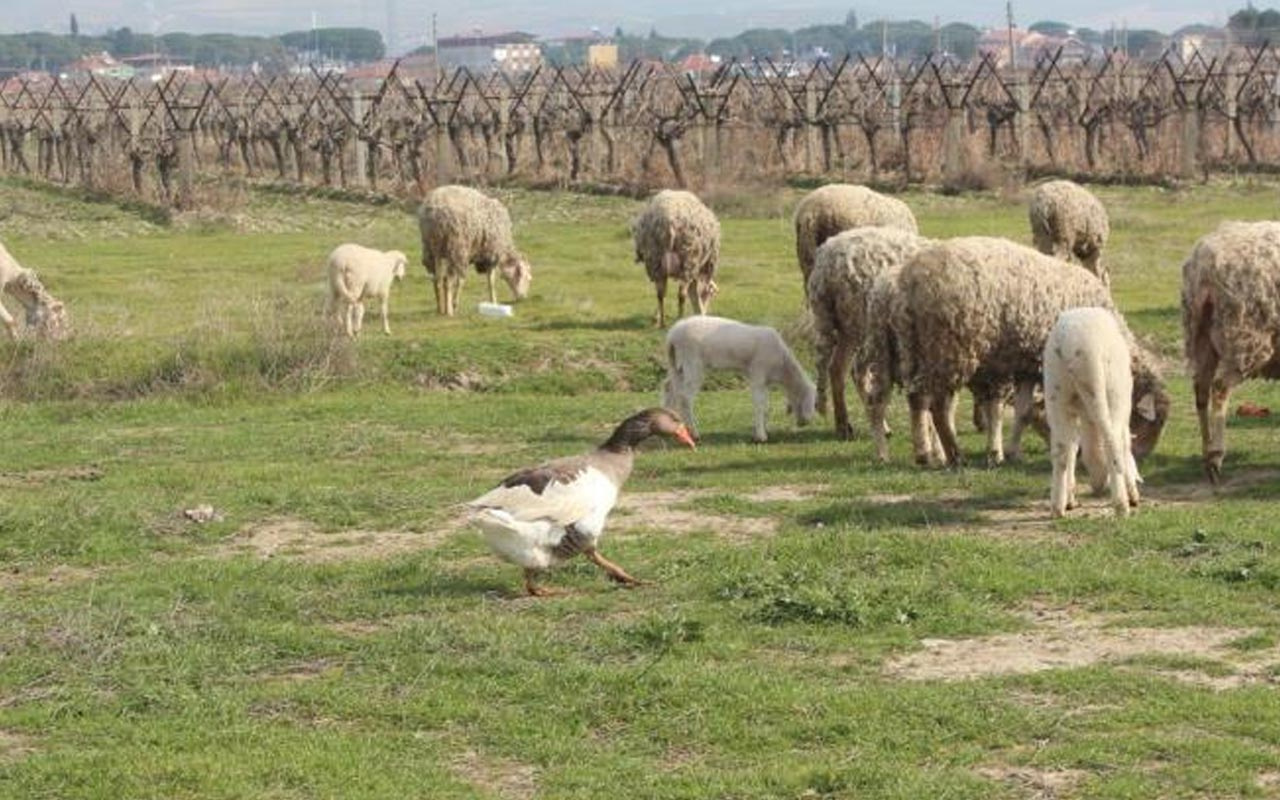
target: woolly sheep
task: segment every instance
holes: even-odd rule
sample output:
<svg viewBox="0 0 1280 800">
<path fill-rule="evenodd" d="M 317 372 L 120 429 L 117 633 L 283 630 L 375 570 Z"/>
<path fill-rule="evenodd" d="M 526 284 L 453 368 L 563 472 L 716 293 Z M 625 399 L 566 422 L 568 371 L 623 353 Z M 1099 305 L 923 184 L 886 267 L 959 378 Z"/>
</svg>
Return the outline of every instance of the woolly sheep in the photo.
<svg viewBox="0 0 1280 800">
<path fill-rule="evenodd" d="M 806 286 L 815 261 L 818 248 L 829 238 L 846 230 L 866 226 L 880 226 L 897 228 L 912 233 L 918 233 L 917 223 L 909 207 L 898 199 L 880 194 L 863 186 L 847 184 L 831 184 L 819 188 L 806 195 L 797 205 L 794 218 L 797 257 Z"/>
<path fill-rule="evenodd" d="M 1128 331 L 1112 310 L 1095 307 L 1082 307 L 1065 310 L 1058 317 L 1046 341 L 1043 353 L 1043 380 L 1053 474 L 1051 482 L 1050 502 L 1052 516 L 1059 517 L 1075 505 L 1075 471 L 1077 451 L 1081 451 L 1095 494 L 1109 487 L 1114 510 L 1121 517 L 1139 502 L 1137 469 L 1131 451 L 1130 422 L 1133 387 Z M 1149 393 L 1142 402 L 1153 400 Z"/>
<path fill-rule="evenodd" d="M 476 271 L 487 276 L 490 301 L 496 303 L 495 272 L 500 273 L 518 300 L 526 297 L 531 283 L 531 267 L 514 245 L 510 215 L 501 202 L 469 187 L 449 185 L 436 188 L 427 195 L 417 213 L 422 241 L 422 262 L 434 283 L 438 313 L 450 316 L 456 314 L 459 294 L 468 265 L 475 265 Z"/>
<path fill-rule="evenodd" d="M 845 393 L 845 380 L 852 364 L 853 384 L 866 406 L 870 368 L 860 355 L 865 337 L 871 333 L 871 326 L 888 318 L 870 314 L 868 304 L 871 287 L 879 276 L 897 272 L 905 261 L 929 243 L 927 239 L 898 228 L 872 226 L 845 231 L 830 238 L 819 247 L 807 283 L 808 304 L 813 320 L 816 352 L 818 409 L 825 408 L 826 386 L 830 382 L 835 430 L 840 439 L 852 438 Z"/>
<path fill-rule="evenodd" d="M 657 300 L 656 326 L 665 327 L 665 294 L 668 279 L 675 279 L 679 285 L 678 315 L 683 316 L 686 297 L 690 300 L 697 314 L 707 314 L 712 297 L 719 291 L 714 279 L 718 265 L 720 245 L 720 225 L 713 212 L 692 193 L 675 190 L 664 190 L 653 196 L 633 224 L 635 261 L 644 264 L 648 277 L 655 285 Z"/>
<path fill-rule="evenodd" d="M 1076 257 L 1085 269 L 1099 277 L 1105 286 L 1110 284 L 1108 271 L 1101 262 L 1101 254 L 1109 235 L 1109 223 L 1106 211 L 1101 202 L 1089 191 L 1069 180 L 1055 180 L 1040 185 L 1033 191 L 1029 205 L 1029 217 L 1035 248 L 1041 252 L 1066 260 Z"/>
<path fill-rule="evenodd" d="M 1199 240 L 1183 266 L 1182 317 L 1186 355 L 1191 367 L 1202 438 L 1202 457 L 1207 476 L 1215 483 L 1220 480 L 1225 451 L 1225 430 L 1228 401 L 1233 388 L 1248 378 L 1280 378 L 1280 249 L 1280 222 L 1227 222 Z"/>
<path fill-rule="evenodd" d="M 773 328 L 753 325 L 715 316 L 694 316 L 677 322 L 667 334 L 668 375 L 663 385 L 663 405 L 678 412 L 696 437 L 697 428 L 693 413 L 693 401 L 702 384 L 706 369 L 733 369 L 745 375 L 750 387 L 755 412 L 753 437 L 756 442 L 767 442 L 766 422 L 769 386 L 779 384 L 784 387 L 788 400 L 788 413 L 793 415 L 800 426 L 807 425 L 815 416 L 815 388 L 782 338 Z"/>
<path fill-rule="evenodd" d="M 355 337 L 361 330 L 366 300 L 379 300 L 384 333 L 389 335 L 388 308 L 392 281 L 404 279 L 407 257 L 402 251 L 380 251 L 348 243 L 337 246 L 327 258 L 329 290 L 326 312 L 338 315 L 348 336 Z"/>
<path fill-rule="evenodd" d="M 24 307 L 26 324 L 36 332 L 51 339 L 61 339 L 66 334 L 66 314 L 64 304 L 50 294 L 32 270 L 22 267 L 14 257 L 0 243 L 0 289 L 16 299 Z M 12 339 L 18 339 L 18 324 L 9 311 L 0 303 L 0 320 L 6 327 Z"/>
<path fill-rule="evenodd" d="M 918 461 L 929 453 L 923 414 L 929 410 L 937 427 L 947 464 L 959 464 L 960 454 L 953 421 L 956 390 L 967 385 L 988 410 L 988 461 L 996 464 L 1004 459 L 999 409 L 1007 385 L 1019 387 L 1011 456 L 1017 457 L 1022 430 L 1032 416 L 1032 389 L 1041 379 L 1043 345 L 1059 313 L 1071 307 L 1092 306 L 1115 310 L 1108 289 L 1089 272 L 1008 240 L 985 237 L 965 237 L 945 241 L 922 250 L 903 267 L 899 277 L 901 297 L 892 320 L 913 420 L 913 437 Z M 1154 409 L 1150 420 L 1136 412 L 1130 423 L 1135 434 L 1134 453 L 1139 460 L 1154 448 L 1168 413 L 1168 397 L 1152 357 L 1132 340 L 1135 409 Z"/>
</svg>

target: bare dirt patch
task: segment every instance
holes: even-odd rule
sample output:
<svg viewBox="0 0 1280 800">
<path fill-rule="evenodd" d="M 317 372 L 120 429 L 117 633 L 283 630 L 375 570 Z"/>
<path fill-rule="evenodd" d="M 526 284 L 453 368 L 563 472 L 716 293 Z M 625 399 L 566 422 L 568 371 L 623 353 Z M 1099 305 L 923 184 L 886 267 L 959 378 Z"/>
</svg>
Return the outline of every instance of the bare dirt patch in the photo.
<svg viewBox="0 0 1280 800">
<path fill-rule="evenodd" d="M 712 531 L 728 541 L 744 542 L 775 534 L 778 528 L 778 520 L 771 517 L 749 517 L 681 507 L 708 497 L 711 493 L 704 490 L 673 490 L 673 491 L 624 494 L 610 518 L 610 527 L 616 533 L 624 534 L 643 529 L 657 529 L 678 533 Z"/>
<path fill-rule="evenodd" d="M 483 755 L 473 750 L 466 750 L 453 762 L 453 769 L 458 776 L 482 792 L 506 800 L 526 800 L 533 797 L 537 790 L 537 771 L 535 767 L 512 760 Z"/>
<path fill-rule="evenodd" d="M 98 467 L 93 465 L 31 470 L 16 472 L 0 472 L 0 486 L 13 487 L 40 485 L 57 481 L 96 481 L 104 477 L 104 471 Z"/>
<path fill-rule="evenodd" d="M 99 575 L 99 570 L 89 568 L 59 565 L 46 569 L 42 567 L 25 569 L 17 565 L 0 570 L 0 588 L 13 589 L 45 587 L 56 588 L 92 580 Z"/>
<path fill-rule="evenodd" d="M 259 680 L 276 683 L 299 683 L 315 679 L 329 672 L 340 669 L 334 662 L 323 659 L 313 661 L 301 662 L 278 670 L 262 673 L 258 676 Z"/>
<path fill-rule="evenodd" d="M 1229 655 L 1226 644 L 1250 632 L 1238 629 L 1198 627 L 1164 628 L 1110 627 L 1106 618 L 1061 612 L 1041 611 L 1036 614 L 1033 628 L 1024 632 L 958 640 L 926 639 L 921 642 L 923 649 L 891 659 L 884 667 L 888 675 L 900 679 L 958 681 L 1005 675 L 1024 674 L 1059 668 L 1076 668 L 1152 655 L 1226 659 Z"/>
<path fill-rule="evenodd" d="M 12 732 L 0 729 L 0 763 L 15 761 L 35 752 L 35 748 L 28 737 Z"/>
<path fill-rule="evenodd" d="M 348 530 L 336 532 L 322 532 L 308 521 L 290 518 L 281 518 L 250 524 L 225 541 L 219 549 L 219 555 L 229 557 L 253 553 L 263 559 L 281 557 L 312 563 L 325 563 L 344 560 L 381 559 L 434 548 L 453 530 L 447 527 L 431 532 Z"/>
<path fill-rule="evenodd" d="M 1067 795 L 1089 775 L 1087 771 L 1066 769 L 1060 770 L 1044 770 L 1027 767 L 999 766 L 987 766 L 976 769 L 977 773 L 985 778 L 1014 786 L 1023 792 L 1022 796 L 1034 800 L 1052 800 Z"/>
<path fill-rule="evenodd" d="M 803 486 L 785 485 L 778 485 L 764 488 L 744 496 L 746 500 L 760 503 L 793 502 L 805 502 L 825 492 L 829 487 L 822 485 Z"/>
</svg>

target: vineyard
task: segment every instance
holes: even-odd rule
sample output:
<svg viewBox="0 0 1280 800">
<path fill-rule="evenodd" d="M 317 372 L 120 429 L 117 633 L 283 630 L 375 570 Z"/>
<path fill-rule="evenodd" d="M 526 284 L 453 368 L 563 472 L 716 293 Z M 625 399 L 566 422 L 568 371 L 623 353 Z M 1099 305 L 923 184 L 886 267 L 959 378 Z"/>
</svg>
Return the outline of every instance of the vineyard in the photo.
<svg viewBox="0 0 1280 800">
<path fill-rule="evenodd" d="M 175 72 L 155 83 L 86 79 L 9 80 L 0 91 L 3 172 L 178 206 L 197 205 L 206 179 L 233 177 L 410 194 L 446 181 L 625 186 L 743 184 L 807 177 L 894 184 L 942 183 L 961 187 L 991 181 L 991 175 L 1061 173 L 1106 180 L 1189 178 L 1219 169 L 1268 169 L 1280 164 L 1279 52 L 1269 45 L 1216 57 L 1167 55 L 1155 62 L 1132 62 L 1113 52 L 1102 59 L 1066 64 L 1061 51 L 1044 54 L 1027 68 L 1005 68 L 989 54 L 964 64 L 939 55 L 912 62 L 852 55 L 803 69 L 767 61 L 728 62 L 712 73 L 688 75 L 662 63 L 634 62 L 615 71 L 547 66 L 525 76 L 457 70 L 427 81 L 402 79 L 393 67 L 387 79 L 369 84 L 334 74 L 204 77 Z"/>
</svg>

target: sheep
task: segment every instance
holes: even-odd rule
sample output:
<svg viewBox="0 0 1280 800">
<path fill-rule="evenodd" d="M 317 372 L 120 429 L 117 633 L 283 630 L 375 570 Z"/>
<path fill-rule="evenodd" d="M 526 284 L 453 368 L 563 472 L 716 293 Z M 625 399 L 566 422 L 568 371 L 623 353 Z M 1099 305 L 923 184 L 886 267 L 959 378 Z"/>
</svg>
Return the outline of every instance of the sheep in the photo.
<svg viewBox="0 0 1280 800">
<path fill-rule="evenodd" d="M 964 237 L 938 243 L 923 250 L 905 264 L 900 275 L 900 297 L 891 323 L 898 346 L 902 378 L 912 410 L 913 438 L 918 461 L 930 453 L 923 413 L 930 410 L 943 447 L 945 463 L 958 464 L 961 459 L 953 421 L 956 389 L 966 384 L 975 394 L 975 401 L 986 405 L 988 462 L 999 463 L 1004 459 L 999 409 L 1007 386 L 1017 386 L 1016 409 L 1011 457 L 1018 458 L 1021 432 L 1032 416 L 1033 389 L 1040 379 L 1043 345 L 1059 313 L 1074 306 L 1096 306 L 1115 311 L 1110 293 L 1100 280 L 1085 270 L 1007 240 L 985 237 Z M 1131 340 L 1135 401 L 1133 405 L 1134 455 L 1141 459 L 1154 448 L 1168 414 L 1169 401 L 1153 357 Z"/>
<path fill-rule="evenodd" d="M 893 227 L 912 233 L 918 233 L 917 223 L 909 207 L 898 199 L 880 194 L 863 186 L 844 184 L 831 184 L 819 188 L 806 195 L 797 205 L 794 217 L 797 256 L 807 292 L 809 274 L 814 266 L 818 249 L 829 238 L 843 231 L 858 227 L 869 226 Z"/>
<path fill-rule="evenodd" d="M 64 304 L 50 294 L 32 270 L 25 268 L 0 244 L 0 289 L 16 299 L 24 308 L 26 325 L 39 334 L 51 339 L 60 339 L 66 335 L 66 313 Z M 11 313 L 0 303 L 0 321 L 5 325 L 11 338 L 16 340 L 18 336 L 18 325 Z"/>
<path fill-rule="evenodd" d="M 487 276 L 490 302 L 496 303 L 495 272 L 500 273 L 518 300 L 527 297 L 532 277 L 531 265 L 515 247 L 509 213 L 500 201 L 468 187 L 449 185 L 432 190 L 417 211 L 422 243 L 422 263 L 434 283 L 438 313 L 450 316 L 456 315 L 459 294 L 468 265 L 475 265 L 476 271 Z"/>
<path fill-rule="evenodd" d="M 888 318 L 870 315 L 867 305 L 872 285 L 880 275 L 897 272 L 903 262 L 930 243 L 912 232 L 895 228 L 873 226 L 844 231 L 826 240 L 818 249 L 807 283 L 807 299 L 813 319 L 817 361 L 817 408 L 825 408 L 826 386 L 830 382 L 836 435 L 844 439 L 852 438 L 845 393 L 845 378 L 852 362 L 854 385 L 865 406 L 867 402 L 868 366 L 858 357 L 872 325 Z"/>
<path fill-rule="evenodd" d="M 1101 254 L 1109 235 L 1109 223 L 1107 213 L 1101 202 L 1089 191 L 1069 180 L 1054 180 L 1040 185 L 1033 191 L 1029 205 L 1029 220 L 1036 249 L 1043 253 L 1067 260 L 1075 257 L 1085 269 L 1094 274 L 1108 287 L 1110 283 L 1108 271 L 1101 261 Z"/>
<path fill-rule="evenodd" d="M 1207 477 L 1215 484 L 1220 481 L 1225 451 L 1225 429 L 1228 400 L 1233 387 L 1252 377 L 1280 379 L 1280 222 L 1226 222 L 1199 240 L 1184 264 L 1181 299 L 1185 352 L 1191 368 L 1202 440 L 1202 460 Z"/>
<path fill-rule="evenodd" d="M 649 278 L 655 285 L 657 300 L 656 327 L 666 327 L 665 294 L 668 279 L 675 279 L 679 284 L 678 315 L 683 316 L 686 297 L 690 300 L 697 314 L 706 314 L 718 287 L 714 279 L 718 265 L 720 246 L 720 225 L 715 215 L 691 192 L 664 189 L 653 196 L 633 223 L 632 229 L 636 262 L 643 263 Z"/>
<path fill-rule="evenodd" d="M 393 280 L 403 280 L 408 259 L 402 251 L 380 251 L 348 243 L 337 246 L 327 257 L 329 292 L 326 308 L 327 315 L 336 313 L 349 337 L 355 337 L 361 330 L 366 300 L 379 299 L 384 334 L 389 335 L 388 308 L 390 292 Z"/>
<path fill-rule="evenodd" d="M 800 426 L 806 425 L 816 417 L 814 386 L 778 332 L 770 327 L 751 325 L 716 316 L 694 316 L 677 322 L 667 334 L 668 375 L 663 385 L 663 405 L 678 412 L 696 438 L 697 428 L 693 413 L 693 401 L 702 384 L 705 369 L 732 369 L 744 374 L 749 382 L 755 412 L 753 438 L 760 443 L 767 441 L 766 421 L 769 385 L 781 384 L 786 391 L 788 413 L 793 415 Z"/>
<path fill-rule="evenodd" d="M 1043 377 L 1046 411 L 1049 424 L 1052 471 L 1050 502 L 1052 517 L 1062 517 L 1067 509 L 1075 507 L 1075 468 L 1078 448 L 1082 454 L 1095 494 L 1110 487 L 1112 505 L 1117 516 L 1125 516 L 1140 501 L 1137 485 L 1140 480 L 1131 450 L 1130 423 L 1133 389 L 1132 362 L 1125 325 L 1112 310 L 1096 307 L 1079 307 L 1062 311 L 1050 332 L 1043 349 Z M 1142 401 L 1152 401 L 1150 393 Z"/>
</svg>

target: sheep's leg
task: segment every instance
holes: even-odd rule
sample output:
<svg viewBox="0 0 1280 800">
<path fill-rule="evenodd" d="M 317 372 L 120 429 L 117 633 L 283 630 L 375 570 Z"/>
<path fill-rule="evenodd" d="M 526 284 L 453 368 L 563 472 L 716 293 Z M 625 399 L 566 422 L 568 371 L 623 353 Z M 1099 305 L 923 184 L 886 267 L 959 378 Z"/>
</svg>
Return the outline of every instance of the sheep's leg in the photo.
<svg viewBox="0 0 1280 800">
<path fill-rule="evenodd" d="M 380 306 L 381 317 L 383 330 L 385 335 L 390 335 L 391 331 L 389 325 L 389 293 L 383 295 L 381 299 Z"/>
<path fill-rule="evenodd" d="M 1124 445 L 1124 440 L 1127 436 L 1127 425 L 1122 423 L 1099 431 L 1099 438 L 1103 439 L 1112 506 L 1117 516 L 1123 517 L 1129 514 L 1131 503 L 1137 505 L 1136 492 L 1132 499 L 1129 493 L 1128 459 Z"/>
<path fill-rule="evenodd" d="M 1219 360 L 1217 354 L 1207 342 L 1199 342 L 1194 360 L 1196 366 L 1194 377 L 1195 399 L 1202 439 L 1202 458 L 1205 471 L 1211 482 L 1216 483 L 1220 480 L 1222 463 L 1225 451 L 1224 435 L 1220 436 L 1216 435 L 1215 422 L 1211 417 L 1216 407 L 1216 399 L 1220 385 L 1226 386 L 1216 376 Z M 1225 410 L 1225 397 L 1222 405 Z"/>
<path fill-rule="evenodd" d="M 765 443 L 768 439 L 766 425 L 768 411 L 769 395 L 768 385 L 764 380 L 752 381 L 750 389 L 752 397 L 754 412 L 754 421 L 753 440 L 758 443 Z"/>
<path fill-rule="evenodd" d="M 930 398 L 926 395 L 918 393 L 908 393 L 908 402 L 910 410 L 914 459 L 917 464 L 923 466 L 934 466 L 947 461 L 940 444 L 935 451 L 933 438 L 936 434 L 932 429 L 937 427 L 930 415 Z M 935 452 L 942 457 L 935 461 Z"/>
<path fill-rule="evenodd" d="M 497 302 L 495 281 L 496 279 L 496 270 L 492 269 L 487 274 L 487 278 L 489 298 L 490 302 L 496 304 Z"/>
<path fill-rule="evenodd" d="M 695 313 L 699 315 L 706 315 L 708 308 L 708 303 L 704 296 L 704 290 L 701 281 L 696 281 L 688 287 L 692 290 L 692 296 L 690 299 Z"/>
<path fill-rule="evenodd" d="M 608 560 L 597 550 L 593 548 L 584 553 L 589 560 L 604 570 L 610 579 L 622 585 L 630 587 L 642 585 L 641 581 L 628 574 L 622 567 Z"/>
<path fill-rule="evenodd" d="M 1074 493 L 1076 458 L 1080 437 L 1079 421 L 1070 415 L 1058 416 L 1051 411 L 1050 427 L 1051 433 L 1051 442 L 1050 447 L 1053 469 L 1050 503 L 1052 517 L 1062 517 L 1067 510 L 1076 506 Z"/>
<path fill-rule="evenodd" d="M 1122 477 L 1125 487 L 1128 505 L 1136 508 L 1140 502 L 1138 483 L 1140 479 L 1132 452 L 1132 445 L 1127 419 L 1118 420 L 1117 429 L 1113 435 L 1117 445 L 1121 462 L 1121 470 L 1117 477 Z"/>
<path fill-rule="evenodd" d="M 957 394 L 953 391 L 948 391 L 942 394 L 931 397 L 930 410 L 942 448 L 945 463 L 951 466 L 961 466 L 963 462 L 963 457 L 959 446 L 954 424 L 954 410 Z"/>
<path fill-rule="evenodd" d="M 689 288 L 689 284 L 681 282 L 678 294 L 678 319 L 682 319 L 685 314 L 685 303 Z"/>
<path fill-rule="evenodd" d="M 1209 407 L 1209 429 L 1208 446 L 1205 457 L 1205 468 L 1211 480 L 1215 483 L 1219 482 L 1225 453 L 1225 433 L 1227 410 L 1232 387 L 1237 381 L 1230 380 L 1230 376 L 1225 376 L 1214 381 L 1211 388 Z"/>
<path fill-rule="evenodd" d="M 446 277 L 441 273 L 436 273 L 433 280 L 438 314 L 447 315 L 446 302 Z"/>
<path fill-rule="evenodd" d="M 853 437 L 853 429 L 849 419 L 846 395 L 846 382 L 853 353 L 854 343 L 842 338 L 831 352 L 828 358 L 826 368 L 832 404 L 834 428 L 837 438 L 850 441 Z M 875 422 L 871 423 L 874 437 L 876 431 Z M 871 407 L 868 403 L 865 407 L 870 416 Z M 880 411 L 883 415 L 883 406 Z M 883 430 L 878 431 L 883 435 Z"/>
<path fill-rule="evenodd" d="M 657 302 L 656 327 L 661 328 L 665 328 L 665 298 L 667 281 L 664 277 L 655 281 L 655 287 Z"/>
<path fill-rule="evenodd" d="M 1021 441 L 1024 430 L 1029 424 L 1033 424 L 1036 409 L 1034 400 L 1035 390 L 1035 383 L 1025 382 L 1018 385 L 1014 399 L 1014 405 L 1015 413 L 1010 446 L 1006 456 L 1009 461 L 1018 462 L 1022 460 Z"/>
<path fill-rule="evenodd" d="M 995 398 L 975 398 L 975 403 L 980 403 L 984 409 L 983 414 L 986 420 L 987 448 L 987 466 L 995 466 L 1000 464 L 1004 461 L 1003 444 L 1003 398 L 998 394 Z"/>
</svg>

